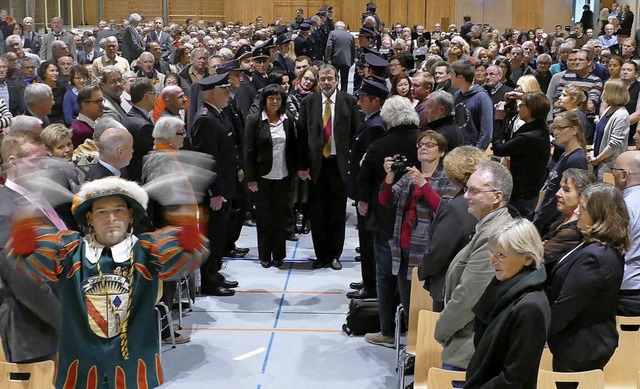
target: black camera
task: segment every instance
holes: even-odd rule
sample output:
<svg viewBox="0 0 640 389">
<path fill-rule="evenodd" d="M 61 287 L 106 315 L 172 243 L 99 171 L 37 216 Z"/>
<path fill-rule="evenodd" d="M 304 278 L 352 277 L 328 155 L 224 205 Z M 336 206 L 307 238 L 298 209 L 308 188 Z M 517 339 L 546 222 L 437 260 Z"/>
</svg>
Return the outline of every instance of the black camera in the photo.
<svg viewBox="0 0 640 389">
<path fill-rule="evenodd" d="M 406 170 L 409 165 L 409 161 L 407 157 L 402 155 L 397 155 L 393 157 L 393 162 L 391 166 L 391 170 L 396 174 L 401 174 L 405 173 Z"/>
</svg>

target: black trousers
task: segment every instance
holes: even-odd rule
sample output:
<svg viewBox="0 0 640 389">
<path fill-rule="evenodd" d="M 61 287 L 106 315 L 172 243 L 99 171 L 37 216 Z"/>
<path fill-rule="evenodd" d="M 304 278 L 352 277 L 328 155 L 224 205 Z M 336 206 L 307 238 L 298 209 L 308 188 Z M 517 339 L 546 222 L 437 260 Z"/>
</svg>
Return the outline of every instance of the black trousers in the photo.
<svg viewBox="0 0 640 389">
<path fill-rule="evenodd" d="M 340 90 L 343 92 L 347 92 L 350 66 L 348 65 L 337 65 L 334 67 L 336 67 L 339 73 L 340 81 Z"/>
<path fill-rule="evenodd" d="M 373 233 L 366 228 L 365 221 L 365 217 L 358 214 L 356 206 L 358 233 L 361 261 L 361 272 L 364 286 L 371 291 L 376 290 L 376 265 L 373 244 Z"/>
<path fill-rule="evenodd" d="M 201 267 L 202 288 L 206 290 L 212 288 L 218 288 L 224 280 L 224 277 L 218 273 L 222 266 L 222 262 L 228 230 L 231 207 L 230 200 L 222 204 L 221 210 L 215 211 L 208 207 L 209 220 L 207 226 L 207 236 L 210 241 L 210 257 L 205 261 Z M 209 199 L 204 203 L 208 205 Z"/>
<path fill-rule="evenodd" d="M 248 189 L 246 181 L 236 183 L 236 198 L 231 202 L 231 206 L 228 231 L 225 243 L 225 250 L 230 251 L 236 248 L 235 244 L 240 236 L 247 211 L 251 210 L 251 201 L 250 192 Z"/>
<path fill-rule="evenodd" d="M 330 262 L 334 259 L 339 259 L 342 253 L 345 237 L 346 207 L 347 196 L 345 183 L 342 179 L 337 164 L 337 158 L 323 158 L 320 175 L 316 182 L 311 182 L 309 186 L 309 212 L 311 224 L 311 232 L 316 258 L 322 262 Z"/>
<path fill-rule="evenodd" d="M 259 259 L 268 263 L 271 259 L 276 260 L 283 260 L 286 256 L 286 247 L 287 227 L 289 220 L 289 209 L 291 202 L 291 180 L 289 176 L 279 180 L 274 180 L 258 178 L 258 191 L 254 192 L 254 196 L 256 208 L 256 222 Z"/>
</svg>

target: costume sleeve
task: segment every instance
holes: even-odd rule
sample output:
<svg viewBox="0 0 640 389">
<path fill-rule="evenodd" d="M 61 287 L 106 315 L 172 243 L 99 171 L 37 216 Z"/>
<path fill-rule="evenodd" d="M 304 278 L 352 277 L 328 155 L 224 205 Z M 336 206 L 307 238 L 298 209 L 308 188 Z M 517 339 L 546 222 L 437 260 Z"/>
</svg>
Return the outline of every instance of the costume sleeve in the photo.
<svg viewBox="0 0 640 389">
<path fill-rule="evenodd" d="M 8 244 L 9 250 L 9 257 L 16 259 L 17 267 L 33 278 L 41 282 L 57 280 L 64 267 L 66 259 L 70 257 L 79 245 L 80 237 L 79 232 L 67 231 L 59 231 L 54 227 L 43 225 L 35 219 L 28 219 L 17 222 L 14 226 L 12 232 L 12 237 Z"/>
<path fill-rule="evenodd" d="M 180 227 L 169 226 L 148 234 L 144 234 L 140 239 L 141 243 L 145 246 L 153 256 L 152 263 L 156 265 L 160 280 L 170 280 L 179 278 L 199 267 L 203 261 L 207 259 L 209 255 L 209 240 L 197 231 L 197 228 L 188 225 Z"/>
</svg>

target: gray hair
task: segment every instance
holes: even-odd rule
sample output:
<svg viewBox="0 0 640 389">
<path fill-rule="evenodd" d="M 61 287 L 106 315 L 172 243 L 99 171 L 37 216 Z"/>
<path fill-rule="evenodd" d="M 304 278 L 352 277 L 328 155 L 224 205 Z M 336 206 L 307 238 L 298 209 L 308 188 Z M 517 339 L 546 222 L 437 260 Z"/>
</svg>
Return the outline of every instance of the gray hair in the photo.
<svg viewBox="0 0 640 389">
<path fill-rule="evenodd" d="M 112 117 L 110 116 L 102 116 L 96 120 L 94 129 L 93 138 L 95 141 L 99 140 L 101 135 L 106 129 L 111 128 L 116 128 L 127 129 L 124 125 Z"/>
<path fill-rule="evenodd" d="M 122 76 L 121 70 L 114 66 L 106 66 L 102 68 L 101 68 L 99 72 L 99 79 L 100 83 L 105 83 L 108 75 L 113 73 L 117 73 Z"/>
<path fill-rule="evenodd" d="M 34 128 L 41 128 L 43 122 L 39 118 L 31 116 L 23 115 L 19 115 L 12 118 L 11 125 L 9 131 L 10 133 L 18 131 L 33 131 Z"/>
<path fill-rule="evenodd" d="M 381 109 L 381 116 L 389 128 L 404 125 L 413 125 L 418 126 L 419 122 L 419 118 L 417 113 L 412 106 L 412 103 L 407 99 L 401 96 L 393 96 L 387 99 Z"/>
<path fill-rule="evenodd" d="M 174 137 L 179 130 L 184 129 L 184 122 L 180 119 L 176 117 L 168 116 L 163 117 L 159 118 L 154 127 L 152 135 L 154 139 L 166 139 L 168 140 Z"/>
<path fill-rule="evenodd" d="M 136 13 L 132 13 L 129 17 L 129 22 L 138 22 L 142 21 L 142 17 L 140 15 Z"/>
<path fill-rule="evenodd" d="M 491 176 L 489 180 L 490 189 L 502 192 L 503 196 L 502 202 L 505 204 L 509 202 L 513 187 L 513 179 L 511 173 L 506 167 L 499 163 L 494 161 L 489 161 L 481 163 L 477 167 L 476 172 L 488 173 Z"/>
<path fill-rule="evenodd" d="M 143 52 L 142 52 L 139 57 L 138 60 L 141 61 L 143 60 L 143 57 L 149 57 L 153 58 L 153 54 L 147 51 Z"/>
<path fill-rule="evenodd" d="M 16 40 L 20 42 L 21 42 L 21 37 L 17 35 L 13 34 L 15 35 L 9 35 L 5 40 L 6 45 L 9 46 L 10 46 L 12 41 Z"/>
<path fill-rule="evenodd" d="M 434 102 L 437 106 L 442 107 L 445 111 L 447 115 L 452 115 L 454 110 L 454 100 L 453 95 L 443 90 L 438 90 L 431 93 L 428 98 Z"/>
<path fill-rule="evenodd" d="M 51 49 L 54 50 L 59 46 L 69 47 L 65 44 L 67 43 L 61 40 L 54 40 L 51 44 Z"/>
<path fill-rule="evenodd" d="M 514 251 L 518 255 L 531 258 L 534 262 L 536 268 L 540 268 L 544 261 L 543 257 L 544 253 L 544 248 L 541 238 L 535 225 L 529 220 L 522 218 L 516 218 L 496 230 L 490 235 L 488 243 L 490 248 L 494 249 L 499 246 L 505 249 Z"/>
<path fill-rule="evenodd" d="M 558 51 L 559 51 L 559 53 L 567 52 L 571 52 L 573 49 L 573 45 L 569 44 L 571 43 L 564 42 L 566 43 L 561 44 Z"/>
<path fill-rule="evenodd" d="M 28 85 L 25 89 L 24 94 L 25 103 L 30 107 L 35 106 L 39 102 L 44 99 L 49 97 L 52 93 L 51 87 L 43 83 L 36 83 Z"/>
<path fill-rule="evenodd" d="M 546 53 L 542 53 L 544 54 L 540 54 L 537 59 L 539 60 L 541 59 L 545 59 L 552 63 L 553 63 L 552 57 L 548 54 Z"/>
<path fill-rule="evenodd" d="M 100 40 L 100 42 L 101 44 L 104 39 L 105 44 L 108 43 L 116 43 L 117 45 L 118 41 L 117 38 L 114 36 L 109 36 Z"/>
<path fill-rule="evenodd" d="M 342 21 L 337 21 L 335 25 L 336 29 L 345 29 L 346 27 L 345 23 Z"/>
<path fill-rule="evenodd" d="M 234 55 L 232 51 L 228 48 L 224 47 L 218 51 L 219 56 L 225 61 L 229 61 L 229 60 L 233 59 Z"/>
<path fill-rule="evenodd" d="M 130 78 L 137 78 L 137 74 L 133 71 L 129 70 L 122 74 L 122 77 L 123 81 L 127 80 Z"/>
</svg>

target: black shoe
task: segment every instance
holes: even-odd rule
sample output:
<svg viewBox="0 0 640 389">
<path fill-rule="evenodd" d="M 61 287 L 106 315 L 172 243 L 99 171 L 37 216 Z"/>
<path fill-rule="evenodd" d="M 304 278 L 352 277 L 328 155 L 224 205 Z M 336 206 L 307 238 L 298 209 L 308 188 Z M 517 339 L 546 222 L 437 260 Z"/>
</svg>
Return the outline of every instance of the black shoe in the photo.
<svg viewBox="0 0 640 389">
<path fill-rule="evenodd" d="M 202 289 L 201 293 L 204 295 L 217 296 L 226 297 L 235 295 L 235 291 L 231 289 L 228 289 L 224 287 L 221 286 L 216 288 L 210 289 Z"/>
<path fill-rule="evenodd" d="M 286 239 L 286 240 L 291 241 L 298 241 L 299 238 L 298 237 L 295 233 L 291 233 L 293 234 L 288 235 Z"/>
<path fill-rule="evenodd" d="M 245 226 L 251 227 L 255 227 L 256 225 L 256 224 L 255 220 L 251 219 L 248 219 L 243 222 L 244 227 Z"/>
<path fill-rule="evenodd" d="M 235 250 L 242 253 L 248 253 L 250 250 L 250 248 L 247 248 L 235 247 Z"/>
<path fill-rule="evenodd" d="M 241 258 L 245 257 L 247 253 L 246 252 L 242 252 L 236 249 L 233 249 L 233 250 L 226 252 L 224 256 L 230 258 Z"/>
<path fill-rule="evenodd" d="M 405 376 L 408 375 L 414 375 L 415 367 L 415 357 L 413 356 L 409 356 L 406 361 L 405 364 L 404 372 Z"/>
<path fill-rule="evenodd" d="M 346 297 L 352 299 L 359 299 L 376 298 L 377 294 L 375 290 L 373 291 L 365 287 L 356 291 L 347 292 Z"/>
<path fill-rule="evenodd" d="M 283 264 L 283 260 L 273 260 L 272 262 L 272 266 L 278 268 L 280 268 Z"/>
<path fill-rule="evenodd" d="M 356 262 L 360 262 L 361 261 L 361 257 L 362 256 L 358 255 L 354 257 L 354 259 Z"/>
<path fill-rule="evenodd" d="M 360 247 L 356 247 L 355 250 L 356 253 L 360 253 L 361 252 Z"/>
<path fill-rule="evenodd" d="M 221 286 L 225 288 L 231 289 L 229 288 L 234 288 L 238 287 L 239 283 L 236 281 L 230 281 L 225 279 Z"/>
<path fill-rule="evenodd" d="M 311 222 L 308 220 L 304 223 L 303 234 L 309 234 L 310 232 Z"/>
<path fill-rule="evenodd" d="M 350 288 L 355 290 L 359 290 L 365 287 L 363 282 L 351 282 L 349 286 Z"/>
<path fill-rule="evenodd" d="M 322 260 L 317 259 L 313 261 L 312 267 L 315 269 L 319 269 L 324 268 L 327 264 L 327 262 Z"/>
<path fill-rule="evenodd" d="M 271 262 L 269 261 L 260 261 L 261 266 L 264 268 L 268 268 L 272 266 Z"/>
<path fill-rule="evenodd" d="M 339 260 L 340 259 L 335 259 L 331 261 L 330 265 L 331 269 L 336 270 L 340 270 L 342 269 L 342 265 Z"/>
</svg>

